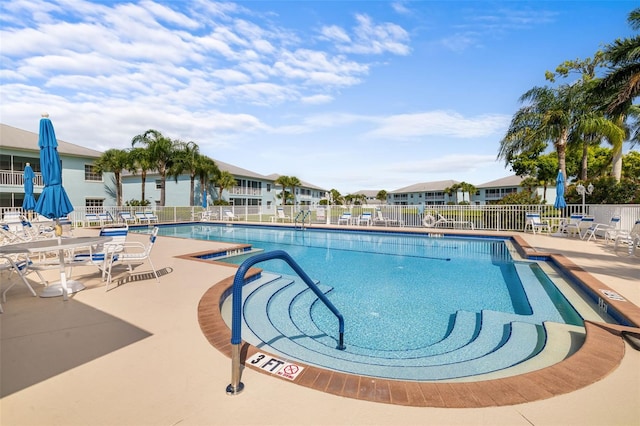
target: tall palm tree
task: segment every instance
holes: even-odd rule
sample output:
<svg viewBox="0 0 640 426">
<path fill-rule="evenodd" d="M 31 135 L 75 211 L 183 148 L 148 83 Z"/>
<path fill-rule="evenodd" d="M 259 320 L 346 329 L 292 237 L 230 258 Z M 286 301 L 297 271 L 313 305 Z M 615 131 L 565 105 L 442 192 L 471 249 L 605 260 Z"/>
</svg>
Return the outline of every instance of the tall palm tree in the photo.
<svg viewBox="0 0 640 426">
<path fill-rule="evenodd" d="M 153 169 L 153 164 L 150 158 L 148 149 L 138 147 L 136 148 L 132 148 L 129 152 L 129 163 L 127 169 L 134 175 L 140 172 L 141 180 L 141 201 L 143 204 L 146 200 L 146 196 L 145 193 L 147 172 Z"/>
<path fill-rule="evenodd" d="M 223 190 L 228 189 L 226 190 L 233 188 L 237 183 L 236 179 L 230 172 L 226 171 L 221 171 L 215 179 L 215 185 L 219 188 L 219 193 L 218 200 L 222 202 L 222 196 Z"/>
<path fill-rule="evenodd" d="M 215 177 L 219 175 L 220 171 L 217 165 L 214 160 L 206 156 L 201 155 L 198 159 L 197 170 L 198 179 L 199 179 L 203 194 L 204 198 L 208 192 L 208 183 L 215 180 Z"/>
<path fill-rule="evenodd" d="M 640 94 L 640 36 L 636 35 L 635 37 L 620 40 L 617 40 L 605 48 L 605 55 L 610 63 L 611 71 L 601 80 L 598 88 L 601 93 L 608 95 L 607 112 L 615 115 L 622 114 L 626 111 L 632 100 Z M 628 22 L 632 29 L 636 30 L 640 30 L 640 8 L 636 8 L 628 15 Z"/>
<path fill-rule="evenodd" d="M 126 150 L 114 149 L 109 149 L 102 154 L 95 162 L 94 165 L 99 173 L 108 172 L 113 172 L 114 174 L 116 190 L 116 206 L 122 206 L 122 171 L 128 168 L 129 160 L 128 153 Z"/>
<path fill-rule="evenodd" d="M 382 203 L 386 203 L 387 199 L 387 191 L 385 190 L 380 190 L 376 195 L 376 199 L 380 201 Z"/>
<path fill-rule="evenodd" d="M 461 190 L 462 190 L 463 200 L 463 204 L 465 201 L 465 193 L 468 193 L 470 198 L 469 200 L 471 203 L 472 195 L 476 193 L 477 189 L 474 185 L 469 183 L 463 182 L 462 181 L 459 185 Z"/>
<path fill-rule="evenodd" d="M 293 195 L 293 199 L 294 211 L 296 208 L 297 203 L 296 198 L 296 188 L 302 185 L 302 182 L 297 178 L 298 177 L 293 176 L 289 177 L 289 186 L 291 189 L 292 197 Z"/>
<path fill-rule="evenodd" d="M 169 173 L 173 177 L 177 183 L 179 176 L 185 172 L 188 172 L 190 180 L 190 192 L 189 205 L 194 207 L 195 193 L 195 179 L 198 173 L 198 169 L 200 154 L 198 145 L 194 141 L 185 142 L 177 140 L 174 142 L 176 151 L 173 165 Z"/>
<path fill-rule="evenodd" d="M 636 35 L 632 38 L 620 39 L 606 46 L 604 54 L 609 63 L 610 72 L 599 82 L 592 94 L 605 106 L 604 110 L 617 125 L 626 132 L 622 140 L 618 137 L 608 138 L 613 147 L 612 174 L 619 182 L 622 172 L 622 147 L 624 140 L 628 138 L 633 146 L 640 141 L 640 132 L 638 132 L 637 120 L 633 120 L 634 129 L 627 127 L 626 121 L 629 117 L 637 114 L 637 107 L 632 104 L 633 100 L 640 94 L 640 36 Z M 632 29 L 640 30 L 640 8 L 636 8 L 628 15 L 628 22 Z"/>
<path fill-rule="evenodd" d="M 132 147 L 138 144 L 145 145 L 149 152 L 149 157 L 160 177 L 161 181 L 161 185 L 160 206 L 164 206 L 166 197 L 166 180 L 168 172 L 173 163 L 173 157 L 176 151 L 174 141 L 164 136 L 158 130 L 150 129 L 143 134 L 135 136 L 132 140 Z"/>
<path fill-rule="evenodd" d="M 507 163 L 518 154 L 532 150 L 541 143 L 552 143 L 557 154 L 559 167 L 566 177 L 566 149 L 572 127 L 575 123 L 574 114 L 575 109 L 573 104 L 576 100 L 572 95 L 573 86 L 567 85 L 562 85 L 558 88 L 540 87 L 534 87 L 521 96 L 520 103 L 527 103 L 516 112 L 504 137 L 500 142 L 498 158 L 504 159 Z"/>
<path fill-rule="evenodd" d="M 282 186 L 283 189 L 281 194 L 282 204 L 283 205 L 287 204 L 287 199 L 291 197 L 287 190 L 291 185 L 291 179 L 290 177 L 285 175 L 280 175 L 274 182 L 275 185 Z"/>
</svg>

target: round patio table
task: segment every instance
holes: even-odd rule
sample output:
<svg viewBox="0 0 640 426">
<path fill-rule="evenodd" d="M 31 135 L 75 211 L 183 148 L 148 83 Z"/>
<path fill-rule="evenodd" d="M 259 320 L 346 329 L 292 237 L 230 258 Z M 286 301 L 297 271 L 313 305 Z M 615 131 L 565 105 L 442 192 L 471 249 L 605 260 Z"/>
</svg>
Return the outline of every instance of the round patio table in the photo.
<svg viewBox="0 0 640 426">
<path fill-rule="evenodd" d="M 73 249 L 83 247 L 89 247 L 98 244 L 102 244 L 111 241 L 113 237 L 97 236 L 91 237 L 75 237 L 67 238 L 57 237 L 0 246 L 0 254 L 14 254 L 21 253 L 36 254 L 50 252 L 57 252 L 59 260 L 60 272 L 60 282 L 48 286 L 40 293 L 40 297 L 52 297 L 63 296 L 63 300 L 68 300 L 68 294 L 82 290 L 86 287 L 78 281 L 72 280 L 67 280 L 65 269 L 65 261 L 64 250 Z"/>
</svg>

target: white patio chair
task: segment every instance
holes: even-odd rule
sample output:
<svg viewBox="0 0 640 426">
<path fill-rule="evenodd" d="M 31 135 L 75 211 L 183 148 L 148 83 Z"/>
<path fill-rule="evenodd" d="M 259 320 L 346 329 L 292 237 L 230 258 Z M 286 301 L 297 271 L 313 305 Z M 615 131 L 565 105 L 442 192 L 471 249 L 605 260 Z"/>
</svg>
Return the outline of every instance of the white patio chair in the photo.
<svg viewBox="0 0 640 426">
<path fill-rule="evenodd" d="M 593 216 L 582 216 L 580 220 L 571 222 L 565 226 L 565 230 L 568 236 L 574 236 L 583 240 L 583 236 L 590 227 L 594 225 L 595 219 Z"/>
<path fill-rule="evenodd" d="M 372 213 L 370 212 L 363 212 L 361 216 L 359 217 L 357 221 L 357 225 L 361 225 L 370 226 L 372 223 Z"/>
<path fill-rule="evenodd" d="M 145 212 L 137 211 L 134 213 L 135 217 L 139 223 L 149 223 L 149 218 L 146 216 Z"/>
<path fill-rule="evenodd" d="M 230 221 L 238 221 L 240 220 L 239 216 L 235 215 L 231 210 L 225 210 L 224 213 L 224 219 Z"/>
<path fill-rule="evenodd" d="M 126 242 L 122 244 L 122 251 L 118 253 L 118 256 L 113 258 L 108 267 L 106 287 L 107 291 L 112 280 L 111 270 L 114 262 L 121 262 L 127 264 L 129 273 L 133 271 L 131 263 L 148 261 L 151 267 L 157 282 L 159 282 L 159 277 L 151 259 L 151 252 L 157 237 L 159 229 L 158 226 L 154 227 L 149 239 L 149 243 L 145 246 L 142 242 Z"/>
<path fill-rule="evenodd" d="M 281 222 L 291 221 L 291 216 L 286 215 L 284 208 L 280 207 L 279 206 L 276 210 L 276 215 L 271 218 L 272 223 L 273 222 L 278 222 L 283 221 Z"/>
<path fill-rule="evenodd" d="M 128 233 L 128 225 L 119 226 L 103 227 L 100 232 L 100 236 L 105 236 L 113 238 L 108 243 L 100 244 L 90 247 L 88 252 L 80 253 L 74 253 L 66 264 L 70 269 L 69 277 L 74 266 L 87 265 L 92 265 L 98 268 L 102 275 L 103 281 L 110 279 L 107 275 L 109 267 L 112 262 L 117 260 L 124 247 Z"/>
<path fill-rule="evenodd" d="M 137 221 L 135 217 L 130 213 L 130 212 L 122 211 L 118 213 L 120 220 L 126 224 L 135 224 Z"/>
<path fill-rule="evenodd" d="M 608 224 L 600 223 L 595 223 L 590 226 L 582 235 L 582 239 L 585 239 L 588 235 L 587 241 L 590 241 L 592 238 L 597 241 L 597 233 L 601 231 L 606 239 L 606 233 L 612 234 L 616 231 L 620 222 L 620 216 L 613 216 Z"/>
<path fill-rule="evenodd" d="M 545 231 L 548 235 L 550 231 L 550 226 L 548 222 L 541 219 L 540 213 L 534 212 L 527 212 L 525 218 L 525 223 L 524 232 L 526 232 L 527 228 L 531 229 L 533 234 L 535 234 L 536 230 L 540 233 Z"/>
<path fill-rule="evenodd" d="M 352 216 L 350 212 L 344 212 L 338 219 L 338 225 L 344 224 L 345 225 L 349 225 L 351 224 Z"/>
<path fill-rule="evenodd" d="M 157 214 L 156 216 L 153 212 L 147 211 L 143 213 L 147 219 L 148 224 L 153 223 L 158 223 L 159 220 Z"/>
<path fill-rule="evenodd" d="M 626 244 L 628 249 L 628 254 L 631 255 L 638 249 L 638 244 L 640 244 L 640 220 L 636 220 L 634 225 L 631 230 L 625 231 L 620 231 L 616 236 L 614 242 L 614 251 L 617 251 L 619 246 Z"/>
</svg>

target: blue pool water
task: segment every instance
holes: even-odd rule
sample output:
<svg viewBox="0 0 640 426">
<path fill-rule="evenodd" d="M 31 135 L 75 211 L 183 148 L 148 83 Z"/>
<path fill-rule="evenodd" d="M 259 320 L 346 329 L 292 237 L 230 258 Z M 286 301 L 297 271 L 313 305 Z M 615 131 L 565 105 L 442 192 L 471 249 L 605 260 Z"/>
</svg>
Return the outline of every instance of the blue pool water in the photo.
<svg viewBox="0 0 640 426">
<path fill-rule="evenodd" d="M 498 312 L 518 320 L 541 325 L 544 320 L 581 325 L 581 318 L 562 296 L 549 298 L 549 292 L 537 283 L 535 275 L 543 272 L 537 270 L 525 279 L 536 282 L 525 285 L 517 270 L 525 270 L 513 260 L 503 239 L 493 238 L 430 238 L 424 235 L 378 232 L 355 232 L 307 229 L 303 231 L 289 228 L 207 224 L 160 227 L 159 235 L 249 244 L 264 251 L 285 250 L 303 268 L 311 278 L 332 289 L 326 295 L 344 316 L 348 331 L 345 335 L 345 344 L 353 351 L 411 351 L 441 342 L 451 333 L 458 313 L 462 311 L 480 315 L 485 311 Z M 336 319 L 325 306 L 314 302 L 309 310 L 314 326 L 329 336 L 336 335 Z M 264 270 L 277 274 L 294 275 L 289 266 L 279 259 L 257 264 Z M 534 293 L 536 298 L 547 297 L 546 301 L 532 300 L 525 290 L 527 286 L 532 289 L 543 289 Z M 247 256 L 238 256 L 224 261 L 240 264 Z M 293 303 L 288 315 L 296 317 L 295 307 Z"/>
</svg>

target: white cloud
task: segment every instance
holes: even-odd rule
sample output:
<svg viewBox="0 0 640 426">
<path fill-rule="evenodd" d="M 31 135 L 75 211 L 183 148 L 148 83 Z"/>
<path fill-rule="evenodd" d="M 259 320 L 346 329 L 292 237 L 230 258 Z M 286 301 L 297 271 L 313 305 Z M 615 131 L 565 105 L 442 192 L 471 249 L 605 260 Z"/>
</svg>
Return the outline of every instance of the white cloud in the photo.
<svg viewBox="0 0 640 426">
<path fill-rule="evenodd" d="M 371 131 L 367 135 L 372 138 L 395 139 L 413 139 L 425 136 L 449 136 L 459 138 L 477 138 L 499 133 L 507 129 L 511 116 L 493 114 L 467 118 L 458 113 L 450 111 L 434 111 L 420 113 L 400 114 L 379 119 L 377 128 Z"/>
</svg>

